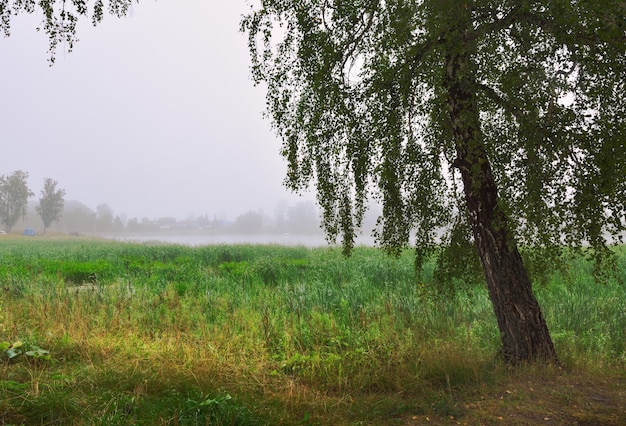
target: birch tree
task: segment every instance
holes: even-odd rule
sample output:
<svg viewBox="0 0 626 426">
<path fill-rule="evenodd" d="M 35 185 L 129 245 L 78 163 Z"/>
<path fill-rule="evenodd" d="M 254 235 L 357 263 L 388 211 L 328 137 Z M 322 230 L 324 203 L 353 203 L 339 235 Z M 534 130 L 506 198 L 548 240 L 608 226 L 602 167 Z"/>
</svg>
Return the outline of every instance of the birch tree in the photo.
<svg viewBox="0 0 626 426">
<path fill-rule="evenodd" d="M 558 359 L 520 250 L 520 244 L 550 252 L 569 246 L 589 245 L 597 259 L 607 258 L 606 237 L 624 231 L 626 206 L 626 5 L 625 1 L 359 0 L 260 0 L 240 25 L 249 38 L 253 80 L 267 88 L 267 114 L 283 143 L 282 152 L 288 163 L 287 186 L 297 192 L 313 184 L 323 213 L 324 226 L 331 240 L 340 237 L 347 253 L 351 251 L 370 198 L 383 204 L 376 235 L 382 247 L 395 254 L 415 238 L 418 265 L 437 243 L 438 230 L 447 229 L 447 244 L 458 234 L 473 243 L 481 263 L 500 332 L 504 358 L 511 363 Z"/>
</svg>

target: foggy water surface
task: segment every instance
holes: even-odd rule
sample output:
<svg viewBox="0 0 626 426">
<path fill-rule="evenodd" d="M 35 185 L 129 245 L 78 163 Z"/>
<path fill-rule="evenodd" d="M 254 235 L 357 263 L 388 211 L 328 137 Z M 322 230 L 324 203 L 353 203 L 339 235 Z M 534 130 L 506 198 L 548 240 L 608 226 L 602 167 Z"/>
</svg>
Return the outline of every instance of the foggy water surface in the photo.
<svg viewBox="0 0 626 426">
<path fill-rule="evenodd" d="M 323 235 L 293 235 L 289 234 L 277 235 L 225 235 L 193 234 L 130 234 L 126 235 L 111 235 L 106 237 L 117 241 L 147 242 L 160 242 L 174 244 L 180 244 L 192 246 L 214 245 L 225 244 L 275 244 L 289 246 L 324 247 L 330 246 Z M 360 242 L 360 244 L 367 245 L 372 245 L 365 242 Z"/>
</svg>

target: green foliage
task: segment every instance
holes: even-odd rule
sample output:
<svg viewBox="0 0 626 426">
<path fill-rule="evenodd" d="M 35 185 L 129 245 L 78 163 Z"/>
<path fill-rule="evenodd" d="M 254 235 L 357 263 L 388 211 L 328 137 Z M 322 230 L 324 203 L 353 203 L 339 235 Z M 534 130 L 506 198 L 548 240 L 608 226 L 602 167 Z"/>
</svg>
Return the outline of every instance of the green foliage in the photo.
<svg viewBox="0 0 626 426">
<path fill-rule="evenodd" d="M 474 175 L 482 173 L 484 160 L 493 172 L 496 186 L 492 194 L 507 220 L 492 226 L 512 227 L 512 233 L 523 247 L 554 249 L 565 240 L 570 246 L 592 245 L 598 261 L 605 260 L 605 236 L 618 236 L 626 227 L 626 123 L 617 117 L 626 116 L 626 6 L 624 2 L 494 2 L 479 0 L 459 5 L 448 0 L 343 2 L 267 0 L 242 19 L 241 29 L 248 34 L 254 81 L 267 86 L 267 111 L 283 144 L 282 152 L 288 163 L 287 186 L 298 191 L 314 183 L 323 212 L 323 223 L 332 240 L 341 234 L 346 253 L 351 250 L 369 197 L 383 205 L 377 236 L 385 249 L 396 254 L 407 245 L 413 232 L 418 249 L 432 249 L 441 228 L 451 229 L 466 213 L 465 195 L 476 188 L 465 188 L 460 175 L 464 149 L 452 131 L 475 138 L 476 147 L 467 165 Z M 449 112 L 452 105 L 459 106 L 452 85 L 467 95 L 455 123 Z M 459 260 L 474 263 L 470 247 L 455 247 L 467 251 Z M 456 77 L 449 75 L 454 59 L 463 62 Z M 449 262 L 438 269 L 454 273 Z M 484 149 L 483 161 L 474 154 Z"/>
<path fill-rule="evenodd" d="M 434 273 L 435 283 L 439 291 L 444 295 L 454 295 L 457 291 L 472 288 L 479 284 L 484 283 L 484 275 L 477 251 L 473 243 L 468 240 L 469 230 L 469 224 L 460 221 L 456 223 L 448 234 L 446 243 L 437 257 L 437 265 Z"/>
<path fill-rule="evenodd" d="M 5 341 L 0 343 L 0 351 L 3 353 L 0 360 L 15 361 L 25 358 L 34 361 L 46 361 L 50 360 L 50 351 L 41 348 L 35 344 L 28 342 L 17 341 L 11 344 Z"/>
</svg>

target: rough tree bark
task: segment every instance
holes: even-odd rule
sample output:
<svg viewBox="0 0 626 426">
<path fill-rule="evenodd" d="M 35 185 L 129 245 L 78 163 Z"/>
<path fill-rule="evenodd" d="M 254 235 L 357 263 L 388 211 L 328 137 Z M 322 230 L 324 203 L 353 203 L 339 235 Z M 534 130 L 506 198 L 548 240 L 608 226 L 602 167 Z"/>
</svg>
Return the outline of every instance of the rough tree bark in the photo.
<svg viewBox="0 0 626 426">
<path fill-rule="evenodd" d="M 460 172 L 464 187 L 465 200 L 474 239 L 485 275 L 488 288 L 502 339 L 502 355 L 507 362 L 517 363 L 538 360 L 557 362 L 557 356 L 544 318 L 539 305 L 532 291 L 532 285 L 508 223 L 507 215 L 498 204 L 498 191 L 486 150 L 480 125 L 472 61 L 467 49 L 456 49 L 446 56 L 444 81 L 457 156 L 453 164 Z"/>
</svg>

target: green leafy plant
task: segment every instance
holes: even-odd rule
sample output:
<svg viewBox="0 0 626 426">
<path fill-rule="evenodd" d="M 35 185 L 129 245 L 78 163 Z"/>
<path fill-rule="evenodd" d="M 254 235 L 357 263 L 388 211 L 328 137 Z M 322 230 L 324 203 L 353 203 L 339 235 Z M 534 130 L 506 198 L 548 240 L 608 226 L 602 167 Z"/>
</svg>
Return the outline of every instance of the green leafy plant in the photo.
<svg viewBox="0 0 626 426">
<path fill-rule="evenodd" d="M 237 403 L 230 394 L 224 393 L 217 396 L 200 395 L 200 398 L 195 399 L 189 398 L 185 403 L 179 414 L 178 421 L 182 424 L 187 424 L 191 425 L 202 424 L 229 425 L 235 424 L 240 425 L 250 425 L 257 424 L 258 422 L 248 408 Z"/>
<path fill-rule="evenodd" d="M 3 353 L 3 357 L 8 361 L 14 361 L 23 357 L 34 360 L 50 360 L 50 351 L 43 349 L 36 345 L 28 342 L 17 341 L 11 344 L 11 343 L 4 341 L 0 343 L 0 349 Z"/>
</svg>

